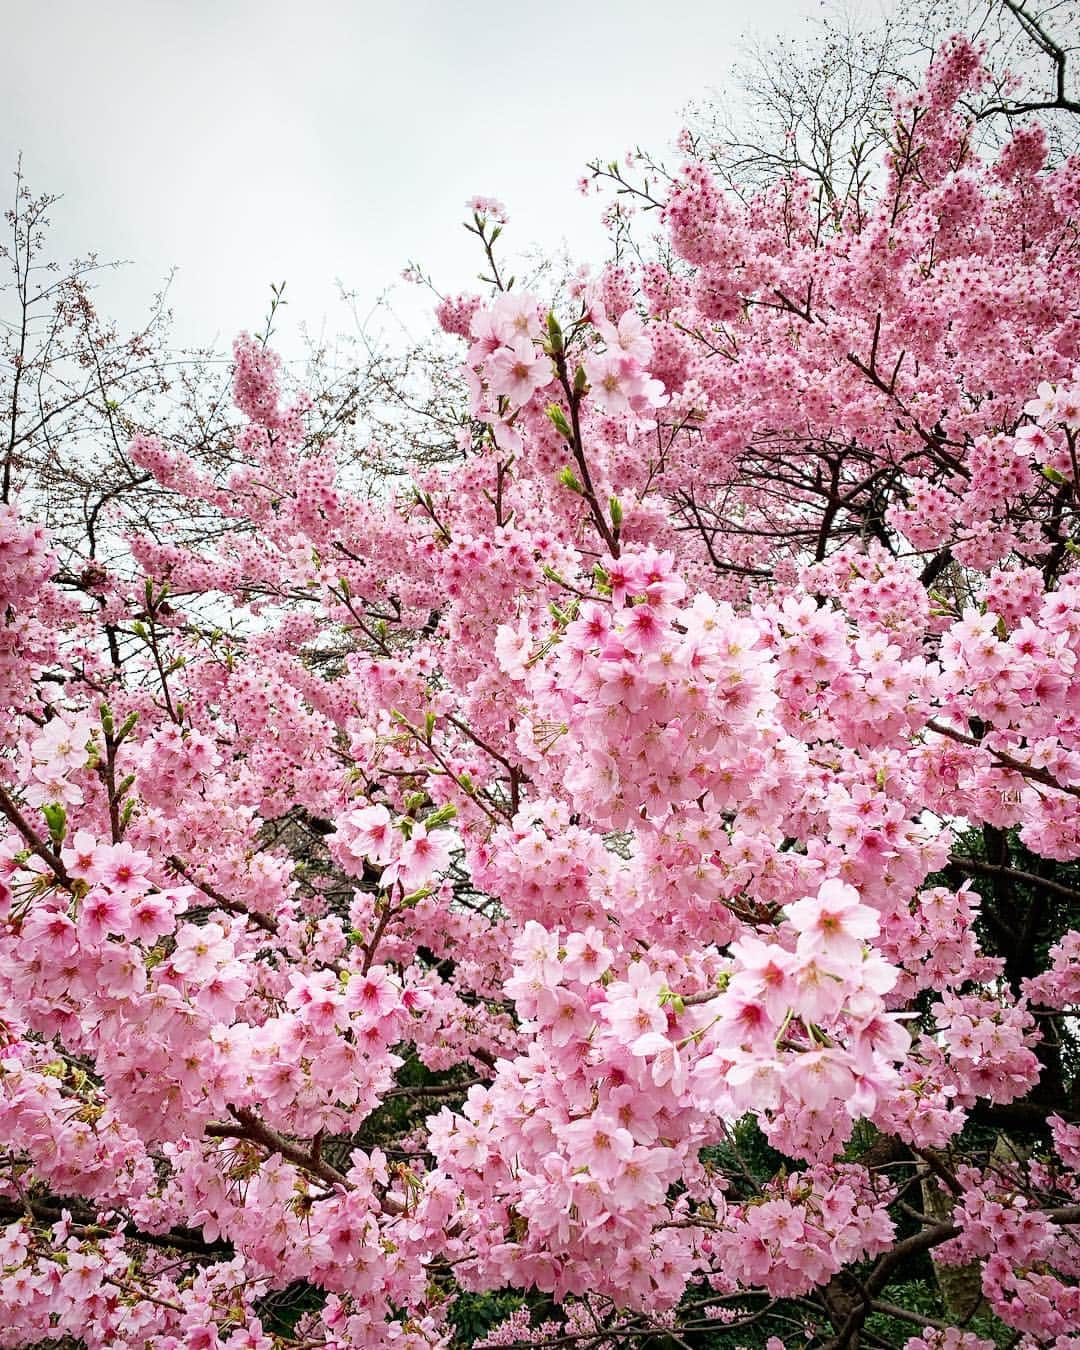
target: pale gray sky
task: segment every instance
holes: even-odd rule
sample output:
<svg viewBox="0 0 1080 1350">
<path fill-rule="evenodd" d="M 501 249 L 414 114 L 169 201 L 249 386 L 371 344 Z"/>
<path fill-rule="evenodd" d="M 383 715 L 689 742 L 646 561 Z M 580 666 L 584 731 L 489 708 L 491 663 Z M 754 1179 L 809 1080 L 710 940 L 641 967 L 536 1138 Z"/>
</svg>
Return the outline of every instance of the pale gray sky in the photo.
<svg viewBox="0 0 1080 1350">
<path fill-rule="evenodd" d="M 170 266 L 179 268 L 172 295 L 181 340 L 203 341 L 259 326 L 273 280 L 287 279 L 291 306 L 282 318 L 341 326 L 335 278 L 371 300 L 414 258 L 450 291 L 468 287 L 480 259 L 460 225 L 465 199 L 478 193 L 502 199 L 511 213 L 512 244 L 554 246 L 564 237 L 580 261 L 603 257 L 599 200 L 579 196 L 574 186 L 588 157 L 616 157 L 637 142 L 662 153 L 679 127 L 679 108 L 725 80 L 743 36 L 798 32 L 821 7 L 812 0 L 564 0 L 484 2 L 480 0 L 308 0 L 0 0 L 4 36 L 0 168 L 7 174 L 22 149 L 26 179 L 35 190 L 65 194 L 54 212 L 56 246 L 65 254 L 96 249 L 103 258 L 131 258 L 136 265 L 105 282 L 102 307 L 131 323 Z"/>
</svg>

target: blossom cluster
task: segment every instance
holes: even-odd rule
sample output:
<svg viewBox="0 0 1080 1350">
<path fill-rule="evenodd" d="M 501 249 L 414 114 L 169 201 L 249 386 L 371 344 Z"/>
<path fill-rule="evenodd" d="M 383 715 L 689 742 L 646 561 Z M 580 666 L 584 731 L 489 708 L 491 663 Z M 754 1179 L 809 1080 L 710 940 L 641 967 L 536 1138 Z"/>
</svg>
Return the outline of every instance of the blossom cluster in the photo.
<svg viewBox="0 0 1080 1350">
<path fill-rule="evenodd" d="M 669 185 L 665 260 L 577 274 L 555 313 L 536 291 L 444 299 L 438 322 L 460 345 L 466 392 L 454 457 L 365 499 L 265 342 L 242 335 L 233 348 L 237 430 L 224 471 L 161 435 L 136 437 L 130 457 L 166 494 L 215 520 L 202 548 L 136 532 L 117 567 L 60 564 L 60 545 L 11 505 L 0 508 L 0 1320 L 11 1346 L 82 1336 L 87 1345 L 177 1350 L 451 1346 L 462 1301 L 502 1288 L 545 1297 L 543 1317 L 512 1311 L 483 1344 L 629 1336 L 739 1322 L 747 1303 L 849 1336 L 913 1255 L 976 1268 L 987 1305 L 1028 1346 L 1074 1350 L 1080 1143 L 1072 1086 L 1080 951 L 1080 574 L 1077 565 L 1080 334 L 1075 315 L 1080 164 L 1047 167 L 1045 141 L 1023 127 L 992 161 L 977 157 L 961 100 L 983 77 L 978 52 L 960 40 L 943 49 L 920 93 L 896 98 L 893 149 L 871 196 L 823 220 L 800 178 L 737 201 L 693 155 Z M 907 1349 L 981 1350 L 979 1336 L 940 1317 Z M 477 197 L 470 224 L 490 253 L 505 210 Z M 273 1300 L 301 1289 L 295 1324 L 281 1332 Z M 941 1213 L 914 1210 L 911 1197 L 941 1183 Z"/>
</svg>

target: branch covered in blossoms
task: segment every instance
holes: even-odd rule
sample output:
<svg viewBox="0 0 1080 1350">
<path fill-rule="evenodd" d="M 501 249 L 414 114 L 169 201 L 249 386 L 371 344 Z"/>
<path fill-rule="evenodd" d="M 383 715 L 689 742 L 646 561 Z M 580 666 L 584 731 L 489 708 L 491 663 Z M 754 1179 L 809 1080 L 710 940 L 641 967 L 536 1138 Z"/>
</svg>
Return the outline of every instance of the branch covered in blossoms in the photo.
<svg viewBox="0 0 1080 1350">
<path fill-rule="evenodd" d="M 1039 127 L 1022 125 L 996 158 L 976 155 L 962 97 L 984 77 L 978 50 L 958 38 L 943 47 L 917 94 L 898 96 L 877 191 L 823 222 L 798 176 L 743 201 L 725 193 L 705 160 L 688 157 L 663 202 L 666 259 L 580 275 L 556 305 L 511 285 L 494 249 L 506 215 L 490 198 L 469 203 L 491 293 L 442 300 L 439 322 L 459 342 L 466 398 L 458 457 L 359 493 L 266 342 L 242 334 L 233 347 L 237 432 L 226 469 L 214 474 L 168 435 L 137 434 L 126 453 L 166 493 L 218 522 L 211 545 L 132 530 L 119 562 L 70 587 L 49 534 L 14 504 L 0 510 L 0 929 L 0 1307 L 7 1343 L 184 1348 L 631 1344 L 654 1338 L 761 1336 L 778 1345 L 978 1348 L 1005 1334 L 1024 1350 L 1073 1350 L 1077 1322 L 1080 701 L 1078 162 L 1047 170 Z"/>
</svg>

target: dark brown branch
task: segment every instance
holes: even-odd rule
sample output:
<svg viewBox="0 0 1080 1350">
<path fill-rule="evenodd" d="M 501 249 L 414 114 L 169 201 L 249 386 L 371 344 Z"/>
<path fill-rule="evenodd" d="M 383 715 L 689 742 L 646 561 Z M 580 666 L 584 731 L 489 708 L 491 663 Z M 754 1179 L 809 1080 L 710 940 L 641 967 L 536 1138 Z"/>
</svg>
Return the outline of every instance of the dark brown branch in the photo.
<svg viewBox="0 0 1080 1350">
<path fill-rule="evenodd" d="M 247 1108 L 233 1109 L 234 1122 L 209 1122 L 204 1133 L 211 1138 L 232 1138 L 259 1144 L 272 1153 L 277 1153 L 287 1161 L 332 1186 L 348 1186 L 346 1176 L 311 1150 L 306 1150 L 267 1125 Z"/>
<path fill-rule="evenodd" d="M 126 1240 L 196 1256 L 218 1259 L 232 1257 L 232 1244 L 222 1240 L 211 1242 L 201 1236 L 198 1230 L 178 1227 L 161 1234 L 148 1233 L 132 1226 L 123 1218 L 116 1229 L 99 1223 L 96 1214 L 86 1202 L 74 1197 L 65 1197 L 62 1201 L 55 1199 L 28 1199 L 24 1202 L 0 1198 L 0 1224 L 12 1223 L 28 1217 L 46 1227 L 59 1222 L 66 1210 L 74 1222 L 74 1230 L 84 1236 L 95 1238 L 111 1237 L 117 1231 L 122 1231 Z"/>
<path fill-rule="evenodd" d="M 1080 787 L 1062 783 L 1047 771 L 1018 760 L 1009 754 L 985 745 L 982 741 L 934 720 L 927 722 L 927 728 L 959 743 L 983 749 L 997 760 L 1001 767 L 1011 769 L 1025 777 L 1061 792 L 1080 797 Z"/>
<path fill-rule="evenodd" d="M 1051 37 L 1039 19 L 1027 12 L 1023 0 L 1003 0 L 1005 7 L 1011 12 L 1027 35 L 1054 64 L 1054 94 L 1052 98 L 1008 104 L 1001 102 L 989 105 L 979 110 L 977 117 L 981 119 L 997 114 L 1012 118 L 1039 111 L 1059 110 L 1080 114 L 1080 102 L 1068 96 L 1066 88 L 1067 51 Z"/>
<path fill-rule="evenodd" d="M 997 865 L 974 858 L 952 854 L 949 859 L 950 864 L 973 875 L 991 878 L 1002 877 L 1045 892 L 1075 903 L 1080 902 L 1080 892 L 1061 883 L 1023 870 L 1001 865 Z"/>
<path fill-rule="evenodd" d="M 224 895 L 209 883 L 199 880 L 179 857 L 172 855 L 168 859 L 169 866 L 226 912 L 243 915 L 258 927 L 271 934 L 277 935 L 278 927 L 274 919 L 250 909 L 241 902 L 233 900 Z"/>
</svg>

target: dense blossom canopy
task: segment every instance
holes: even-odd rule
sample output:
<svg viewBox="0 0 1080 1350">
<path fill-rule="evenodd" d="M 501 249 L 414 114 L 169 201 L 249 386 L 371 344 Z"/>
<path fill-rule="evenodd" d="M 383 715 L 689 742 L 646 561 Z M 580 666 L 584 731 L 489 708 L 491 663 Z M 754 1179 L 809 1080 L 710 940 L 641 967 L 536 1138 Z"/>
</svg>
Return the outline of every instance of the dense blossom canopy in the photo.
<svg viewBox="0 0 1080 1350">
<path fill-rule="evenodd" d="M 199 551 L 150 534 L 129 539 L 130 567 L 59 569 L 48 536 L 13 505 L 0 507 L 0 808 L 0 1340 L 9 1347 L 74 1336 L 96 1347 L 444 1346 L 471 1297 L 508 1289 L 487 1343 L 633 1343 L 658 1326 L 717 1345 L 881 1344 L 881 1319 L 914 1350 L 991 1346 L 972 1326 L 1014 1328 L 1023 1347 L 1080 1346 L 1080 1141 L 1074 1021 L 1080 997 L 1080 569 L 1076 569 L 1080 418 L 1080 161 L 1047 169 L 1040 127 L 1023 122 L 997 157 L 980 159 L 958 101 L 983 77 L 977 52 L 959 38 L 941 52 L 918 95 L 897 99 L 890 154 L 874 190 L 830 209 L 791 179 L 742 204 L 690 158 L 662 205 L 672 260 L 579 276 L 556 316 L 535 293 L 445 299 L 439 322 L 459 338 L 469 394 L 457 460 L 369 498 L 349 490 L 329 446 L 305 438 L 306 401 L 287 401 L 274 352 L 246 335 L 235 343 L 234 399 L 245 420 L 226 481 L 160 436 L 139 436 L 130 454 L 164 488 L 221 518 L 217 541 Z M 890 1287 L 929 1252 L 946 1294 L 925 1323 Z M 474 226 L 489 245 L 500 208 L 478 200 Z M 966 1314 L 947 1277 L 976 1277 Z"/>
</svg>

